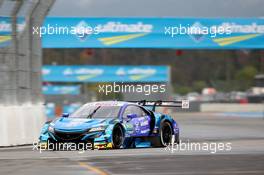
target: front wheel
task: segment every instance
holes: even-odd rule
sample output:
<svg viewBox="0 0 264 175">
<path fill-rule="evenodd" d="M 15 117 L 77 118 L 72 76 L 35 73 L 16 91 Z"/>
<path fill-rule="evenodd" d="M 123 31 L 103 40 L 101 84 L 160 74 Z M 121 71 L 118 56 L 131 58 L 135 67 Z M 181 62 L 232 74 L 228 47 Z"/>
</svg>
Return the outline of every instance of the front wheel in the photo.
<svg viewBox="0 0 264 175">
<path fill-rule="evenodd" d="M 121 128 L 122 127 L 118 125 L 114 127 L 112 135 L 112 145 L 114 149 L 118 149 L 123 145 L 124 137 L 123 129 Z"/>
</svg>

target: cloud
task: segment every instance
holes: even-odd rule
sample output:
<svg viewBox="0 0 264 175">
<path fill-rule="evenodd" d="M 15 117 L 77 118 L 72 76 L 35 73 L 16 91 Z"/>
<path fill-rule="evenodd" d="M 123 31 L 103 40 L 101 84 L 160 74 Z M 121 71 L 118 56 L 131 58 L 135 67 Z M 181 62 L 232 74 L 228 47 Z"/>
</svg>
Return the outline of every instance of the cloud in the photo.
<svg viewBox="0 0 264 175">
<path fill-rule="evenodd" d="M 85 7 L 89 8 L 89 6 L 90 6 L 94 3 L 92 2 L 96 2 L 92 0 L 78 0 L 78 3 L 73 3 L 74 4 L 80 8 L 84 8 Z M 73 1 L 69 2 L 69 3 L 73 4 L 71 3 Z"/>
<path fill-rule="evenodd" d="M 55 16 L 84 16 L 91 17 L 95 16 L 104 17 L 114 17 L 118 16 L 123 17 L 143 16 L 150 17 L 164 17 L 168 16 L 179 17 L 249 17 L 264 16 L 264 12 L 263 10 L 264 4 L 264 0 L 225 0 L 221 1 L 217 0 L 164 0 L 119 0 L 80 0 L 76 1 L 68 0 L 57 0 L 55 4 L 50 13 L 50 15 Z"/>
</svg>

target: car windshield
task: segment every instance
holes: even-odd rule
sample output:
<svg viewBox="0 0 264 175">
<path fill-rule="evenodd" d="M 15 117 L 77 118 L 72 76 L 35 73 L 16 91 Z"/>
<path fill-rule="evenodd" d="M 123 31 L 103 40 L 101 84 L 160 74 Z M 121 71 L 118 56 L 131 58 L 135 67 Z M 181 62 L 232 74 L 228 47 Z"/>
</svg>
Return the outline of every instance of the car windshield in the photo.
<svg viewBox="0 0 264 175">
<path fill-rule="evenodd" d="M 120 106 L 112 106 L 88 105 L 84 105 L 81 107 L 69 116 L 71 118 L 116 118 L 118 115 L 120 108 Z"/>
</svg>

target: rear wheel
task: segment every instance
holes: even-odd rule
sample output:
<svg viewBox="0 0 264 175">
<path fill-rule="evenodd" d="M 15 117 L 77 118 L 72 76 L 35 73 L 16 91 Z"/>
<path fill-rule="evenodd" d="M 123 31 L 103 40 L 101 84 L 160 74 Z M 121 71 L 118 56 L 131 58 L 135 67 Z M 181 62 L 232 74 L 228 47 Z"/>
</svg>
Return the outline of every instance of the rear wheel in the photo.
<svg viewBox="0 0 264 175">
<path fill-rule="evenodd" d="M 118 125 L 114 127 L 112 135 L 112 144 L 114 149 L 118 149 L 123 145 L 124 137 L 123 129 Z"/>
<path fill-rule="evenodd" d="M 161 141 L 162 146 L 167 146 L 171 143 L 172 135 L 173 134 L 171 126 L 169 122 L 164 122 L 162 126 L 161 127 L 161 134 L 160 132 L 161 138 L 160 137 Z"/>
</svg>

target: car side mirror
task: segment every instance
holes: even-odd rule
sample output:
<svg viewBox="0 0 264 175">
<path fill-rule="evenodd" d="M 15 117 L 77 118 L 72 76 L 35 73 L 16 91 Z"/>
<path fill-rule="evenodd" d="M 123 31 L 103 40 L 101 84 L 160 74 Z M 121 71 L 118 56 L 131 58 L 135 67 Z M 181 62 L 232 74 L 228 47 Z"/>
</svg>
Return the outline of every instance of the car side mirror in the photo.
<svg viewBox="0 0 264 175">
<path fill-rule="evenodd" d="M 69 117 L 69 113 L 64 113 L 63 112 L 62 117 L 67 118 Z"/>
<path fill-rule="evenodd" d="M 128 119 L 132 119 L 137 117 L 137 114 L 128 114 L 127 117 Z"/>
</svg>

